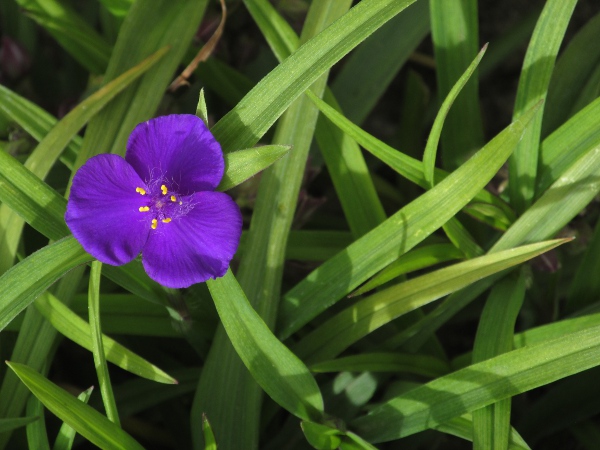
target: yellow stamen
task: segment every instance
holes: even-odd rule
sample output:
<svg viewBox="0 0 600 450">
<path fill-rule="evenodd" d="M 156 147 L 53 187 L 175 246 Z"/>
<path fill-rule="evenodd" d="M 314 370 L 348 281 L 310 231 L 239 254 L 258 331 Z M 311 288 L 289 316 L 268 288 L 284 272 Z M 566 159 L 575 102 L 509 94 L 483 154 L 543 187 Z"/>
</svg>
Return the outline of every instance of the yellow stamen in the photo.
<svg viewBox="0 0 600 450">
<path fill-rule="evenodd" d="M 166 219 L 162 219 L 163 224 L 164 223 L 168 223 L 171 222 L 172 219 L 170 218 L 164 218 Z"/>
<path fill-rule="evenodd" d="M 161 186 L 162 195 L 166 195 L 168 191 L 167 187 L 164 184 L 162 185 Z"/>
<path fill-rule="evenodd" d="M 175 196 L 173 195 L 171 195 L 170 199 L 172 202 L 176 202 L 177 201 Z"/>
<path fill-rule="evenodd" d="M 150 210 L 151 209 L 147 206 L 141 206 L 143 207 L 139 207 L 139 212 L 146 212 Z"/>
<path fill-rule="evenodd" d="M 157 227 L 157 219 L 153 219 L 152 222 L 151 227 L 152 229 L 156 229 Z"/>
<path fill-rule="evenodd" d="M 140 194 L 143 195 L 147 194 L 146 193 L 146 190 L 140 187 L 136 187 L 135 191 Z"/>
<path fill-rule="evenodd" d="M 179 205 L 182 205 L 182 201 L 179 201 Z"/>
</svg>

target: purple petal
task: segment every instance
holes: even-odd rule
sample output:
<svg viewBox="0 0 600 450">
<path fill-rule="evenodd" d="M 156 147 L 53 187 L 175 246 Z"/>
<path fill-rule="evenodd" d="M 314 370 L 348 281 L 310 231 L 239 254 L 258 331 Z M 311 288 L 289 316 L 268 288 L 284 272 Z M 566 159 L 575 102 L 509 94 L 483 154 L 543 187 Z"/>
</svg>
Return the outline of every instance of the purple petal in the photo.
<svg viewBox="0 0 600 450">
<path fill-rule="evenodd" d="M 148 276 L 163 285 L 172 288 L 181 288 L 213 278 L 221 277 L 225 274 L 230 262 L 238 247 L 242 226 L 242 218 L 238 206 L 228 195 L 218 192 L 199 192 L 188 200 L 194 204 L 193 209 L 184 216 L 174 219 L 169 223 L 159 223 L 156 231 L 152 232 L 142 252 L 142 260 Z"/>
<path fill-rule="evenodd" d="M 202 120 L 193 115 L 169 115 L 156 118 L 137 125 L 130 136 L 127 146 L 126 160 L 132 165 L 142 179 L 149 183 L 151 179 L 163 178 L 174 182 L 177 191 L 182 195 L 188 195 L 199 191 L 214 190 L 218 185 L 223 175 L 224 169 L 224 161 L 220 145 L 214 138 Z"/>
<path fill-rule="evenodd" d="M 139 254 L 147 240 L 152 217 L 139 211 L 139 207 L 147 203 L 142 195 L 136 192 L 137 187 L 148 189 L 135 171 L 124 159 L 117 155 L 102 154 L 91 158 L 78 171 L 74 177 L 65 217 L 68 227 L 85 250 L 101 262 L 114 265 L 121 265 L 131 261 Z"/>
</svg>

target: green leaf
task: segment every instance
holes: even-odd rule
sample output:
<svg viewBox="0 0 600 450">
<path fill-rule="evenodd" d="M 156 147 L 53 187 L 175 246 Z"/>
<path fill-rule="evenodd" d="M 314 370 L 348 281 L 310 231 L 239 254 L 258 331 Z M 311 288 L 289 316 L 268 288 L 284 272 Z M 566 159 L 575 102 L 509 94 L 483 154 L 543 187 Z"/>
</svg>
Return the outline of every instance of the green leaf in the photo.
<svg viewBox="0 0 600 450">
<path fill-rule="evenodd" d="M 408 180 L 426 189 L 429 187 L 424 175 L 422 162 L 414 158 L 410 157 L 391 147 L 367 133 L 351 122 L 329 105 L 307 92 L 308 97 L 313 101 L 324 115 L 364 148 Z M 487 191 L 483 189 L 474 196 L 474 201 L 492 204 L 498 208 L 493 212 L 497 217 L 501 212 L 505 223 L 513 223 L 514 215 L 508 206 L 502 201 Z M 435 175 L 436 184 L 448 176 L 448 172 L 436 168 Z M 494 218 L 492 223 L 496 224 L 498 219 Z M 485 220 L 486 215 L 481 218 Z"/>
<path fill-rule="evenodd" d="M 0 420 L 0 432 L 4 433 L 4 432 L 16 429 L 24 426 L 39 419 L 39 417 L 35 416 L 32 417 L 28 416 L 26 417 L 13 418 L 3 419 Z"/>
<path fill-rule="evenodd" d="M 98 261 L 92 261 L 91 266 L 88 294 L 90 337 L 92 353 L 100 387 L 101 394 L 107 417 L 112 422 L 120 426 L 120 422 L 114 397 L 106 360 L 100 321 L 100 281 L 101 277 L 102 263 Z"/>
<path fill-rule="evenodd" d="M 438 425 L 463 414 L 496 402 L 580 372 L 600 364 L 600 327 L 596 326 L 565 335 L 542 344 L 527 346 L 465 368 L 427 383 L 393 399 L 377 407 L 369 414 L 354 421 L 353 426 L 357 433 L 370 442 L 384 442 L 410 435 Z"/>
<path fill-rule="evenodd" d="M 92 257 L 85 252 L 77 241 L 72 237 L 67 237 L 43 248 L 32 254 L 0 276 L 0 291 L 2 295 L 0 302 L 0 330 L 4 329 L 15 317 L 41 294 L 52 284 L 70 270 L 77 266 L 90 261 Z M 35 279 L 32 279 L 32 274 L 35 274 Z"/>
<path fill-rule="evenodd" d="M 205 99 L 204 90 L 203 87 L 200 91 L 198 103 L 196 109 L 196 116 L 202 119 L 203 121 L 206 124 L 207 128 L 209 124 L 208 121 L 208 114 L 206 102 Z"/>
<path fill-rule="evenodd" d="M 396 318 L 488 276 L 528 260 L 567 241 L 556 240 L 521 247 L 476 258 L 420 276 L 381 291 L 363 299 L 329 319 L 307 335 L 294 347 L 294 353 L 310 364 L 335 357 L 353 343 Z"/>
<path fill-rule="evenodd" d="M 203 413 L 202 422 L 202 428 L 204 436 L 205 450 L 217 450 L 217 446 L 214 434 L 208 418 Z"/>
<path fill-rule="evenodd" d="M 285 155 L 290 151 L 291 146 L 287 145 L 266 145 L 247 149 L 235 151 L 224 155 L 226 168 L 223 178 L 216 190 L 225 191 L 236 186 L 265 169 Z"/>
<path fill-rule="evenodd" d="M 92 331 L 88 322 L 82 319 L 50 293 L 46 292 L 36 300 L 35 305 L 39 312 L 63 335 L 88 350 L 92 350 Z M 171 377 L 160 369 L 134 353 L 128 350 L 109 337 L 103 335 L 102 340 L 105 351 L 105 356 L 107 360 L 130 372 L 142 377 L 161 383 L 175 384 L 176 380 Z"/>
<path fill-rule="evenodd" d="M 530 119 L 536 114 L 537 108 L 534 109 L 504 130 L 462 166 L 430 190 L 400 210 L 375 229 L 352 244 L 344 251 L 327 261 L 287 293 L 282 304 L 279 319 L 280 336 L 286 338 L 309 321 L 378 271 L 388 265 L 428 236 L 452 217 L 480 191 L 502 165 L 520 138 Z"/>
<path fill-rule="evenodd" d="M 473 362 L 477 363 L 509 351 L 513 349 L 513 341 L 514 327 L 525 296 L 525 277 L 521 274 L 520 278 L 507 277 L 494 286 L 487 300 L 479 322 L 473 350 Z M 484 450 L 492 448 L 508 448 L 510 431 L 511 399 L 505 399 L 481 409 L 473 411 L 473 436 L 474 448 Z"/>
<path fill-rule="evenodd" d="M 435 244 L 414 249 L 403 255 L 384 269 L 365 284 L 351 294 L 351 296 L 357 296 L 374 289 L 396 278 L 401 275 L 429 267 L 436 264 L 457 259 L 464 259 L 464 254 L 453 245 L 449 244 Z"/>
<path fill-rule="evenodd" d="M 43 450 L 50 450 L 50 447 L 46 430 L 43 405 L 36 397 L 32 396 L 28 399 L 26 413 L 29 416 L 37 416 L 39 419 L 30 423 L 26 427 L 26 431 L 28 446 L 30 449 Z"/>
<path fill-rule="evenodd" d="M 528 209 L 494 245 L 490 252 L 503 250 L 527 243 L 538 242 L 551 237 L 568 223 L 599 193 L 600 185 L 596 182 L 600 174 L 600 154 L 593 145 L 570 167 L 559 178 L 532 207 Z M 415 350 L 439 327 L 492 285 L 490 281 L 483 280 L 463 290 L 452 295 L 431 313 L 396 336 L 394 341 L 396 345 L 404 344 Z"/>
<path fill-rule="evenodd" d="M 43 109 L 21 96 L 5 87 L 0 84 L 0 111 L 11 120 L 15 122 L 35 139 L 39 142 L 51 131 L 58 121 L 55 117 L 50 114 Z M 61 160 L 67 167 L 72 168 L 77 153 L 81 145 L 82 139 L 80 136 L 74 136 L 61 157 Z"/>
<path fill-rule="evenodd" d="M 66 200 L 27 169 L 13 157 L 4 152 L 0 152 L 0 200 L 16 212 L 28 223 L 34 228 L 51 239 L 60 239 L 70 233 L 63 219 L 66 208 Z"/>
<path fill-rule="evenodd" d="M 431 32 L 434 46 L 439 98 L 445 98 L 477 53 L 479 48 L 477 0 L 460 0 L 446 1 L 430 0 Z M 483 143 L 483 129 L 478 94 L 478 78 L 474 77 L 464 89 L 462 95 L 456 99 L 456 104 L 446 119 L 447 124 L 442 135 L 442 160 L 445 168 L 454 169 L 467 159 Z M 468 132 L 464 130 L 464 124 L 469 124 Z"/>
<path fill-rule="evenodd" d="M 555 130 L 580 110 L 576 108 L 576 102 L 586 82 L 591 76 L 600 61 L 600 49 L 596 44 L 600 36 L 600 14 L 597 14 L 586 23 L 569 42 L 557 61 L 550 82 L 542 126 L 542 133 L 544 137 Z"/>
<path fill-rule="evenodd" d="M 208 281 L 208 286 L 228 336 L 240 357 L 256 381 L 274 401 L 294 415 L 306 420 L 319 420 L 323 414 L 323 401 L 318 387 L 308 368 L 288 349 L 276 338 L 250 304 L 230 269 L 224 277 Z"/>
<path fill-rule="evenodd" d="M 593 150 L 600 145 L 600 129 L 597 118 L 600 113 L 600 97 L 574 116 L 543 141 L 540 156 L 540 171 L 536 191 L 539 196 L 553 183 L 573 164 L 585 154 Z"/>
<path fill-rule="evenodd" d="M 76 431 L 69 425 L 65 423 L 63 423 L 60 428 L 57 435 L 53 448 L 53 450 L 71 450 L 76 435 Z M 81 392 L 77 398 L 80 401 L 87 404 L 93 390 L 93 386 Z"/>
<path fill-rule="evenodd" d="M 321 424 L 308 421 L 301 421 L 301 428 L 309 444 L 316 449 L 321 450 L 335 450 L 339 448 L 343 434 L 340 430 Z"/>
<path fill-rule="evenodd" d="M 26 14 L 49 32 L 60 44 L 66 50 L 81 64 L 93 73 L 101 74 L 105 72 L 111 51 L 111 46 L 86 22 L 72 9 L 62 2 L 55 0 L 15 0 L 25 10 Z"/>
<path fill-rule="evenodd" d="M 423 165 L 424 177 L 430 188 L 434 186 L 435 182 L 435 165 L 437 150 L 444 123 L 450 111 L 453 104 L 477 68 L 487 49 L 487 44 L 486 44 L 452 87 L 441 106 L 435 119 L 427 141 L 423 157 Z"/>
<path fill-rule="evenodd" d="M 469 441 L 473 441 L 473 422 L 471 414 L 465 414 L 459 417 L 455 417 L 448 421 L 433 427 L 435 429 L 444 433 L 452 435 Z M 513 450 L 531 450 L 530 448 L 515 429 L 511 428 L 510 432 L 508 449 Z"/>
<path fill-rule="evenodd" d="M 224 117 L 214 126 L 212 130 L 226 152 L 254 145 L 297 97 L 301 94 L 326 71 L 373 32 L 416 0 L 363 0 L 342 17 L 303 45 L 292 55 L 280 64 L 264 78 Z"/>
<path fill-rule="evenodd" d="M 317 123 L 315 134 L 316 139 L 326 164 L 349 225 L 355 237 L 359 237 L 372 229 L 385 219 L 385 213 L 374 187 L 369 171 L 360 150 L 356 144 L 328 122 L 320 117 Z M 285 22 L 268 1 L 261 0 L 252 2 L 245 2 L 276 56 L 280 62 L 289 56 L 298 46 L 299 42 L 290 26 Z M 335 99 L 330 91 L 326 90 L 324 96 L 329 103 L 339 108 Z"/>
<path fill-rule="evenodd" d="M 80 434 L 94 444 L 103 449 L 143 450 L 142 446 L 120 428 L 98 412 L 71 395 L 25 365 L 12 362 L 6 362 L 9 366 L 38 399 L 54 414 L 72 427 Z"/>
<path fill-rule="evenodd" d="M 529 44 L 523 65 L 514 109 L 513 120 L 519 117 L 546 96 L 557 54 L 572 13 L 578 0 L 548 0 L 537 23 L 534 33 Z M 513 155 L 509 160 L 509 192 L 512 204 L 518 213 L 523 213 L 533 200 L 536 183 L 542 119 L 541 115 L 536 117 L 518 145 Z"/>
</svg>

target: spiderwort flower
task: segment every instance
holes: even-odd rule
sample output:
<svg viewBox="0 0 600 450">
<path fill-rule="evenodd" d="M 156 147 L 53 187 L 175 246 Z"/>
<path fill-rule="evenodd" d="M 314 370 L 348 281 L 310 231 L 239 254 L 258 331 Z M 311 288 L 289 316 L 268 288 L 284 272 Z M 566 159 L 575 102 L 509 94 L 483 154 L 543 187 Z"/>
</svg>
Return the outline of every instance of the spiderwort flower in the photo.
<svg viewBox="0 0 600 450">
<path fill-rule="evenodd" d="M 125 158 L 112 154 L 101 154 L 90 159 L 75 174 L 65 217 L 68 226 L 85 250 L 101 262 L 113 265 L 120 265 L 130 262 L 141 252 L 143 266 L 150 277 L 165 286 L 173 288 L 185 287 L 224 275 L 239 243 L 242 225 L 241 213 L 235 202 L 226 194 L 214 191 L 223 176 L 224 162 L 221 148 L 201 119 L 191 115 L 169 115 L 150 120 L 136 126 L 129 138 Z"/>
</svg>

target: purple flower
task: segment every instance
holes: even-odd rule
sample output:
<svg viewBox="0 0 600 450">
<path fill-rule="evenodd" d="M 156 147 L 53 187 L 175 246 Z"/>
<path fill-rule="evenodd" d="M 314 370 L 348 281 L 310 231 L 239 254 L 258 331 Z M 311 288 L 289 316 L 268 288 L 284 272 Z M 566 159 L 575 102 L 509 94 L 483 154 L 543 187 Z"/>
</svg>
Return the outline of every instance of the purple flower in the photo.
<svg viewBox="0 0 600 450">
<path fill-rule="evenodd" d="M 221 148 L 201 119 L 191 115 L 168 115 L 136 125 L 129 139 L 125 159 L 117 155 L 103 154 L 89 159 L 75 175 L 65 217 L 68 227 L 86 251 L 103 263 L 119 265 L 131 262 L 141 251 L 143 266 L 150 277 L 166 287 L 181 288 L 224 275 L 238 246 L 242 227 L 241 213 L 235 202 L 226 194 L 214 191 L 223 176 L 224 162 Z"/>
</svg>

